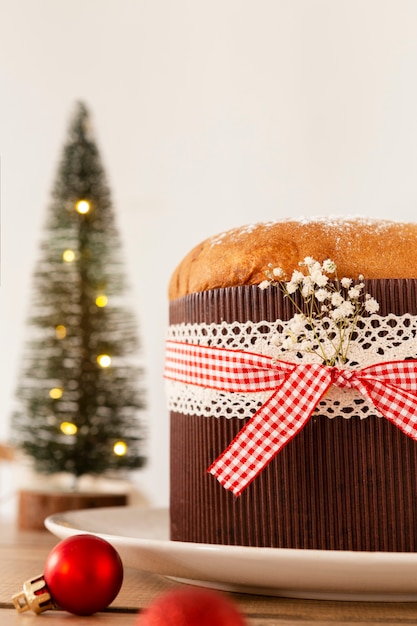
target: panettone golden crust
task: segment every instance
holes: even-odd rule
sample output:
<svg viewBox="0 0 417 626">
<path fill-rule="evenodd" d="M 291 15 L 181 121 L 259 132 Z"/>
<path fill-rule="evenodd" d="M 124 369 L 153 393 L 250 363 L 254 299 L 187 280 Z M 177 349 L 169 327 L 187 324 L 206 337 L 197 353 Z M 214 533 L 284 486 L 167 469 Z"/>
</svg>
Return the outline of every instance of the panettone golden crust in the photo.
<svg viewBox="0 0 417 626">
<path fill-rule="evenodd" d="M 289 220 L 255 224 L 233 229 L 205 240 L 191 250 L 174 271 L 169 286 L 169 299 L 173 300 L 189 294 L 213 289 L 261 283 L 266 277 L 265 272 L 269 263 L 281 267 L 289 276 L 305 257 L 310 256 L 321 262 L 329 258 L 336 263 L 339 277 L 345 276 L 355 278 L 362 273 L 367 279 L 402 278 L 417 278 L 417 223 L 402 223 L 385 220 L 374 220 L 362 218 L 313 218 L 311 219 Z"/>
</svg>

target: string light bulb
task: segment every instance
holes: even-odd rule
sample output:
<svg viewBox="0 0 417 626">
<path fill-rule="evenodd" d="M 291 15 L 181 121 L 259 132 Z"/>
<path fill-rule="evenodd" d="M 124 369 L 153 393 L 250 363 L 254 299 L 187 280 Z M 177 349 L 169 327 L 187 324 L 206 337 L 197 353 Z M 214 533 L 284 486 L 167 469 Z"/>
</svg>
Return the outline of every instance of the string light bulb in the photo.
<svg viewBox="0 0 417 626">
<path fill-rule="evenodd" d="M 108 303 L 108 299 L 106 295 L 102 294 L 101 294 L 96 297 L 95 303 L 97 307 L 101 308 L 105 307 Z"/>
<path fill-rule="evenodd" d="M 97 362 L 101 367 L 105 368 L 110 366 L 111 364 L 111 358 L 109 355 L 105 354 L 101 354 L 97 356 Z"/>
<path fill-rule="evenodd" d="M 126 443 L 122 441 L 119 441 L 114 444 L 113 448 L 114 454 L 118 456 L 122 456 L 126 455 L 127 451 L 127 447 Z"/>
<path fill-rule="evenodd" d="M 64 339 L 66 336 L 66 327 L 63 325 L 57 325 L 55 329 L 56 337 L 58 339 Z"/>
<path fill-rule="evenodd" d="M 59 387 L 54 387 L 49 390 L 49 394 L 50 398 L 55 399 L 59 399 L 62 397 L 63 393 L 63 389 Z"/>
<path fill-rule="evenodd" d="M 76 434 L 78 430 L 77 426 L 73 423 L 64 421 L 60 424 L 60 428 L 62 432 L 66 435 L 74 435 Z"/>
<path fill-rule="evenodd" d="M 86 214 L 90 211 L 91 207 L 91 206 L 88 200 L 82 199 L 77 201 L 75 205 L 76 211 L 80 214 Z"/>
<path fill-rule="evenodd" d="M 74 261 L 75 259 L 75 255 L 74 251 L 70 249 L 67 249 L 63 252 L 62 257 L 64 261 L 65 262 L 70 263 Z"/>
</svg>

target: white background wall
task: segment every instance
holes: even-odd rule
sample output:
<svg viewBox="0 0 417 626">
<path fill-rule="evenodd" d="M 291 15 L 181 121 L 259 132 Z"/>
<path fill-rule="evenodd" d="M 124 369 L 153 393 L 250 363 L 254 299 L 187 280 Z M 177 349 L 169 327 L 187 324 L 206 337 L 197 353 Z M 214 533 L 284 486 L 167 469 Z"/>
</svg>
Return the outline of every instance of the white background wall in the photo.
<svg viewBox="0 0 417 626">
<path fill-rule="evenodd" d="M 26 335 L 25 320 L 30 308 L 31 282 L 50 193 L 74 101 L 82 98 L 91 109 L 97 138 L 112 191 L 144 354 L 148 363 L 149 415 L 148 468 L 132 479 L 155 506 L 168 503 L 168 421 L 162 376 L 164 340 L 168 309 L 166 291 L 170 274 L 183 255 L 204 237 L 249 222 L 304 215 L 355 214 L 415 221 L 417 200 L 417 2 L 409 0 L 0 0 L 1 287 L 0 292 L 0 442 L 8 438 L 10 406 L 18 381 L 19 360 Z M 0 478 L 0 505 L 11 510 L 16 472 L 3 468 Z"/>
</svg>

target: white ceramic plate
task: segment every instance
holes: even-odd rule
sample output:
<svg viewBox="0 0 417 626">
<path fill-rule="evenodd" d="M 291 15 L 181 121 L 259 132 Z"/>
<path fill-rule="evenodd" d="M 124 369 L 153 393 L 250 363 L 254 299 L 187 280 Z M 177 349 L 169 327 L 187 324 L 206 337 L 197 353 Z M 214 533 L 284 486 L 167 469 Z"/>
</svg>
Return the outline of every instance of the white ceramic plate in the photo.
<svg viewBox="0 0 417 626">
<path fill-rule="evenodd" d="M 125 565 L 192 584 L 235 592 L 315 599 L 378 601 L 417 601 L 417 553 L 395 553 L 305 550 L 240 547 L 169 541 L 169 515 L 167 509 L 152 509 L 136 507 L 115 507 L 75 511 L 52 515 L 45 520 L 45 525 L 53 534 L 62 539 L 72 535 L 88 532 L 108 540 L 118 551 Z"/>
</svg>

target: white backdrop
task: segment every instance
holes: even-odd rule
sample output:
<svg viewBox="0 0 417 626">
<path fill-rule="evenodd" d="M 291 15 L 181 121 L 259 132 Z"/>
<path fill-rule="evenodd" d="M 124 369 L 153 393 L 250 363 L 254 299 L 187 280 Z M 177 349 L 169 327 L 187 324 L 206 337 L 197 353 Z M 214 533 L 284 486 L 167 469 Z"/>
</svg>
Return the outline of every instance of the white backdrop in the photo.
<svg viewBox="0 0 417 626">
<path fill-rule="evenodd" d="M 18 381 L 19 360 L 25 337 L 25 321 L 30 308 L 31 282 L 50 193 L 74 101 L 81 98 L 91 110 L 97 139 L 109 180 L 124 247 L 126 266 L 148 371 L 149 432 L 147 469 L 131 477 L 154 506 L 168 503 L 168 421 L 162 376 L 164 343 L 168 309 L 166 292 L 170 274 L 183 255 L 204 237 L 249 222 L 304 215 L 355 214 L 404 220 L 416 220 L 417 190 L 417 3 L 413 0 L 56 0 L 0 0 L 1 287 L 0 292 L 0 442 L 8 438 L 10 406 Z M 3 467 L 0 477 L 0 505 L 10 513 L 16 472 Z"/>
</svg>

